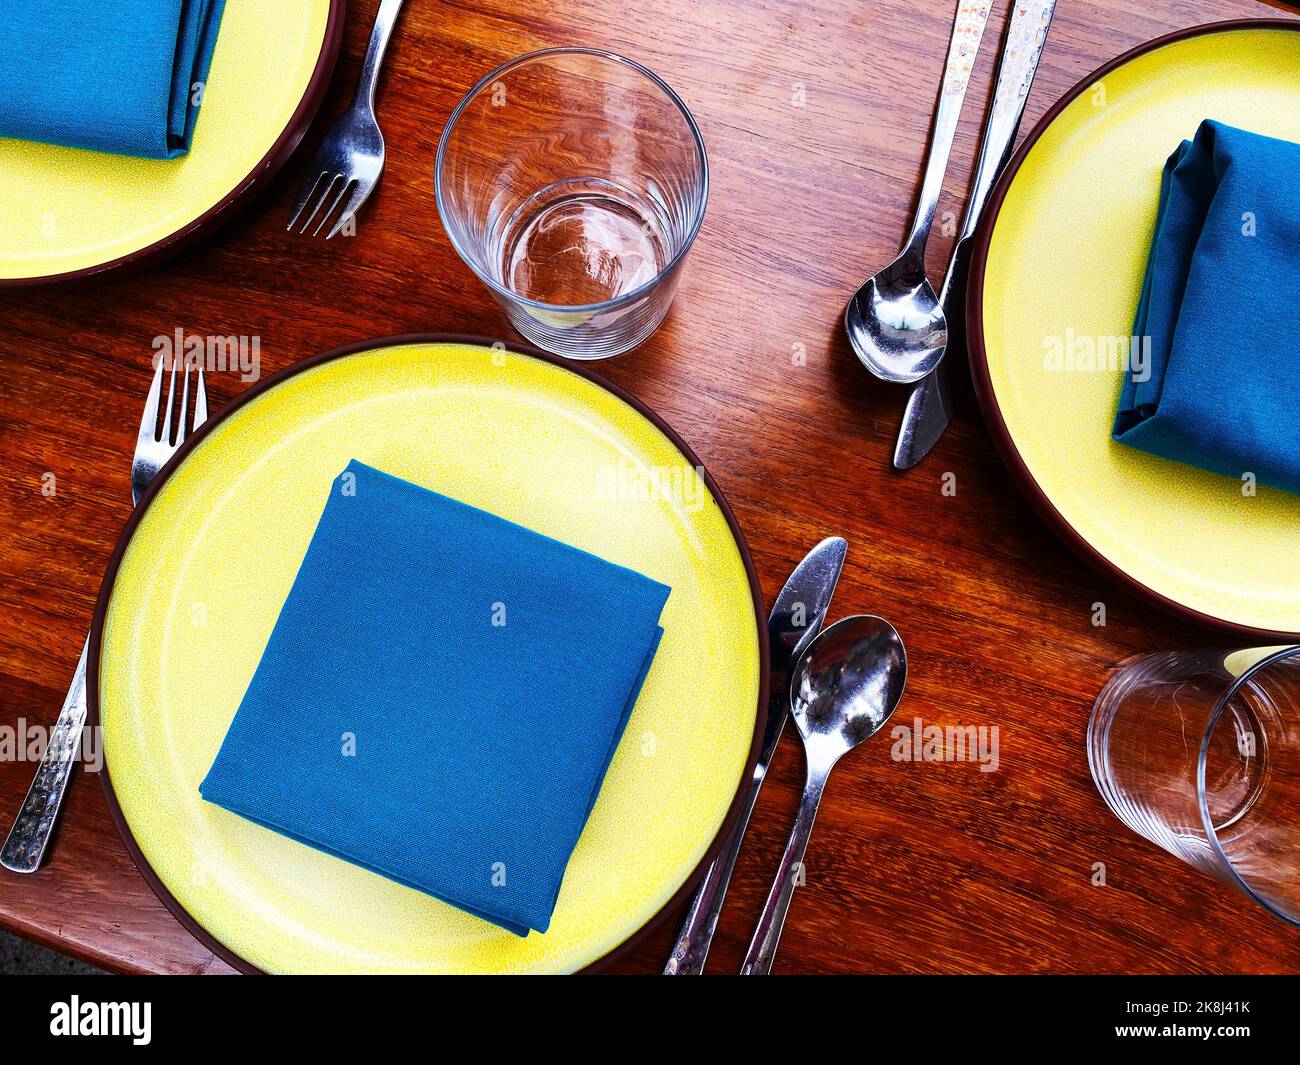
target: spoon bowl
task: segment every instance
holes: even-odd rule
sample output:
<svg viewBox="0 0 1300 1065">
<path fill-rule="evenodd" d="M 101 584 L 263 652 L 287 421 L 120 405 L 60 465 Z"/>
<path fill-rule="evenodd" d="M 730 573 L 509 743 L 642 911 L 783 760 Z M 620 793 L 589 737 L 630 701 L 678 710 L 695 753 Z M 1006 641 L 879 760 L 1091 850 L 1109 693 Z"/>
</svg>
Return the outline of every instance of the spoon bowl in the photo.
<svg viewBox="0 0 1300 1065">
<path fill-rule="evenodd" d="M 894 383 L 912 383 L 924 377 L 938 364 L 946 349 L 948 329 L 943 307 L 925 273 L 924 263 L 909 249 L 862 285 L 850 300 L 845 310 L 844 325 L 852 347 L 860 362 L 877 378 Z"/>
<path fill-rule="evenodd" d="M 876 733 L 888 720 L 902 697 L 907 671 L 906 653 L 900 635 L 885 619 L 869 615 L 857 615 L 843 619 L 828 627 L 811 643 L 797 663 L 791 679 L 791 713 L 804 740 L 810 766 L 815 763 L 828 769 L 844 754 Z"/>
</svg>

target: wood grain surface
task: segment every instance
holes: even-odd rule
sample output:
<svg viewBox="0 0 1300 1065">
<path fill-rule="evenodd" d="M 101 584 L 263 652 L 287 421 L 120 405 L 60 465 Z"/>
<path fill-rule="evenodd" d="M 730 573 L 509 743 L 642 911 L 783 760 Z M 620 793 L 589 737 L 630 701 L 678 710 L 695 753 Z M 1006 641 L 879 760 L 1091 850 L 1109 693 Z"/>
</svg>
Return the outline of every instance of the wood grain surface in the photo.
<svg viewBox="0 0 1300 1065">
<path fill-rule="evenodd" d="M 378 106 L 388 145 L 388 170 L 354 237 L 325 245 L 283 231 L 305 158 L 350 97 L 378 0 L 351 0 L 343 58 L 324 109 L 301 154 L 246 213 L 183 256 L 145 272 L 76 288 L 0 293 L 0 724 L 51 724 L 77 660 L 105 563 L 129 508 L 128 468 L 156 334 L 259 334 L 265 373 L 322 350 L 370 337 L 428 330 L 504 335 L 503 317 L 448 245 L 433 204 L 433 158 L 443 123 L 459 97 L 481 74 L 516 54 L 561 42 L 610 47 L 654 68 L 683 96 L 703 128 L 714 181 L 707 218 L 667 324 L 644 346 L 599 368 L 675 426 L 716 476 L 746 533 L 769 602 L 805 550 L 824 535 L 845 534 L 851 549 L 832 613 L 877 612 L 893 620 L 907 642 L 912 671 L 897 721 L 999 727 L 1001 765 L 893 762 L 881 741 L 844 762 L 830 784 L 780 948 L 778 973 L 1300 971 L 1300 933 L 1132 834 L 1108 812 L 1089 778 L 1083 739 L 1091 703 L 1113 665 L 1136 652 L 1220 643 L 1215 635 L 1172 620 L 1098 578 L 1046 532 L 1000 465 L 972 402 L 923 465 L 901 476 L 888 465 L 904 393 L 866 377 L 838 327 L 847 294 L 894 255 L 911 209 L 953 11 L 953 0 L 490 0 L 408 3 L 394 40 Z M 110 823 L 97 779 L 77 773 L 51 858 L 37 876 L 0 878 L 0 925 L 119 971 L 228 972 L 171 918 L 132 866 Z M 1283 13 L 1252 0 L 1061 0 L 1024 127 L 1089 70 L 1146 39 L 1206 21 Z M 803 759 L 787 735 L 753 821 L 711 956 L 710 971 L 736 972 L 795 810 Z M 940 211 L 959 215 L 1007 2 L 998 0 L 973 81 Z M 661 968 L 680 914 L 672 914 L 617 970 L 651 973 Z M 0 827 L 6 827 L 32 777 L 30 763 L 0 762 Z M 244 387 L 228 373 L 209 380 L 216 405 Z M 941 276 L 948 240 L 933 244 L 934 276 Z M 1107 625 L 1091 624 L 1096 602 L 1106 604 Z M 57 477 L 57 495 L 42 494 L 46 472 Z M 1092 884 L 1096 862 L 1106 865 L 1106 886 Z M 955 474 L 956 494 L 942 494 L 944 473 Z"/>
</svg>

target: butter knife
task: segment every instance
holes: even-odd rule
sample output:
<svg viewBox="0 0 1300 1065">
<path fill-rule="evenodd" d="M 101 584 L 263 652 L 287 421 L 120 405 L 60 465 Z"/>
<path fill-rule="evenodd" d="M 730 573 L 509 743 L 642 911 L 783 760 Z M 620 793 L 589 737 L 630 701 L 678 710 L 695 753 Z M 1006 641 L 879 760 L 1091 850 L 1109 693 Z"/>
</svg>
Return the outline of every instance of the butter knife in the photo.
<svg viewBox="0 0 1300 1065">
<path fill-rule="evenodd" d="M 945 430 L 969 387 L 969 372 L 965 362 L 965 308 L 972 239 L 994 185 L 1014 150 L 1016 136 L 1053 16 L 1056 0 L 1016 0 L 1003 40 L 994 95 L 984 126 L 975 177 L 940 299 L 949 328 L 948 348 L 933 371 L 911 388 L 892 461 L 896 469 L 909 469 L 926 456 Z M 952 326 L 962 323 L 955 333 Z"/>
<path fill-rule="evenodd" d="M 697 975 L 702 973 L 743 838 L 789 711 L 789 669 L 823 625 L 847 552 L 847 542 L 837 536 L 822 540 L 797 566 L 776 599 L 769 618 L 769 699 L 768 714 L 760 752 L 752 776 L 746 784 L 739 815 L 721 852 L 711 865 L 688 910 L 687 915 L 663 973 L 667 975 Z"/>
</svg>

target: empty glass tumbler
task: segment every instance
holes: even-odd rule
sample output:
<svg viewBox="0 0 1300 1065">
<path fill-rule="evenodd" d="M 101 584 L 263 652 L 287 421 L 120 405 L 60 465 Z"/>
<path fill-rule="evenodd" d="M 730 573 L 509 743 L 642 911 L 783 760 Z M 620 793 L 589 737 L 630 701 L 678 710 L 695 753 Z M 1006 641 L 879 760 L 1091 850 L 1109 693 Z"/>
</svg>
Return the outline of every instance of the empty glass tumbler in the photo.
<svg viewBox="0 0 1300 1065">
<path fill-rule="evenodd" d="M 538 346 L 570 358 L 593 359 L 617 355 L 644 341 L 661 323 L 671 304 L 682 263 L 703 221 L 708 191 L 707 161 L 700 132 L 682 101 L 658 76 L 629 59 L 596 49 L 556 48 L 525 55 L 486 75 L 455 109 L 442 136 L 435 166 L 436 198 L 442 222 L 456 251 L 494 294 L 514 328 Z"/>
<path fill-rule="evenodd" d="M 1111 810 L 1133 830 L 1193 866 L 1241 890 L 1281 918 L 1300 926 L 1300 647 L 1230 651 L 1175 652 L 1144 656 L 1122 664 L 1097 698 L 1088 728 L 1088 757 L 1094 780 Z"/>
</svg>

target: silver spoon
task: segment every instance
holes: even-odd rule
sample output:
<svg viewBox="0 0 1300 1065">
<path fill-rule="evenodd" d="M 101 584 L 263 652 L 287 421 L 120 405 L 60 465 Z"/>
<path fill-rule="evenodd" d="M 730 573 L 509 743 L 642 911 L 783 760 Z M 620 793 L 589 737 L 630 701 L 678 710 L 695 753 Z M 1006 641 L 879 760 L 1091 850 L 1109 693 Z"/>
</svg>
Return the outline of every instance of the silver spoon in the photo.
<svg viewBox="0 0 1300 1065">
<path fill-rule="evenodd" d="M 885 381 L 910 384 L 924 377 L 937 363 L 947 346 L 947 326 L 943 309 L 926 275 L 925 253 L 960 112 L 991 4 L 961 0 L 954 23 L 946 67 L 937 105 L 924 174 L 911 230 L 898 257 L 864 284 L 849 301 L 844 316 L 845 329 L 857 357 L 872 374 Z"/>
<path fill-rule="evenodd" d="M 899 635 L 890 623 L 874 615 L 850 616 L 828 627 L 810 644 L 794 668 L 791 681 L 791 712 L 804 743 L 807 768 L 806 782 L 798 814 L 741 971 L 741 975 L 769 975 L 819 805 L 831 770 L 843 755 L 875 734 L 892 714 L 902 696 L 907 672 L 906 651 Z"/>
</svg>

